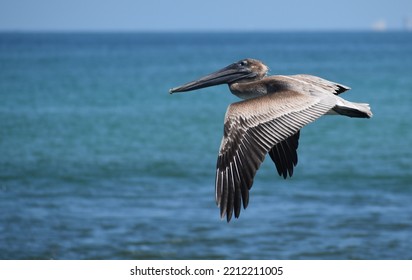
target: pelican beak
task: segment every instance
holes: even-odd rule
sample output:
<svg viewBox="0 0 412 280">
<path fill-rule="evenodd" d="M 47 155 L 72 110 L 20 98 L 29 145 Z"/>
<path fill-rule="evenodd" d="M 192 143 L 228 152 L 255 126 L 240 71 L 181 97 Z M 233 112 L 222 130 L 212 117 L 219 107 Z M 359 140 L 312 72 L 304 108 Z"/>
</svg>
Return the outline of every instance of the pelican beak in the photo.
<svg viewBox="0 0 412 280">
<path fill-rule="evenodd" d="M 170 89 L 169 92 L 171 94 L 177 92 L 181 92 L 190 91 L 207 87 L 223 84 L 230 84 L 236 81 L 241 79 L 248 78 L 256 76 L 256 74 L 251 71 L 251 69 L 239 62 L 238 63 L 234 63 L 222 69 L 207 75 L 194 81 L 185 84 L 181 86 Z"/>
</svg>

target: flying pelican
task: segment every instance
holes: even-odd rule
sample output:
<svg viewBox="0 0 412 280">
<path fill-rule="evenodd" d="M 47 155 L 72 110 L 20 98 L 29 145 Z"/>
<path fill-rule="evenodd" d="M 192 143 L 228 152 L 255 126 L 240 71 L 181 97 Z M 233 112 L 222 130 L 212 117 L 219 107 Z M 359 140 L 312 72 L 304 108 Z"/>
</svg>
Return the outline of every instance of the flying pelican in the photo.
<svg viewBox="0 0 412 280">
<path fill-rule="evenodd" d="M 230 105 L 227 109 L 224 122 L 224 130 L 217 161 L 215 185 L 215 197 L 222 220 L 226 214 L 227 222 L 231 220 L 233 213 L 236 218 L 240 216 L 241 204 L 245 210 L 249 201 L 249 191 L 252 186 L 255 174 L 268 152 L 273 161 L 280 176 L 285 178 L 293 176 L 293 169 L 298 163 L 297 151 L 300 129 L 325 114 L 340 115 L 358 118 L 369 118 L 373 116 L 368 104 L 350 102 L 343 99 L 337 95 L 351 88 L 315 76 L 303 74 L 288 76 L 279 75 L 267 77 L 268 67 L 258 60 L 252 59 L 244 59 L 215 72 L 181 86 L 170 89 L 170 93 L 189 91 L 222 84 L 228 84 L 230 91 L 235 95 L 244 100 Z"/>
</svg>

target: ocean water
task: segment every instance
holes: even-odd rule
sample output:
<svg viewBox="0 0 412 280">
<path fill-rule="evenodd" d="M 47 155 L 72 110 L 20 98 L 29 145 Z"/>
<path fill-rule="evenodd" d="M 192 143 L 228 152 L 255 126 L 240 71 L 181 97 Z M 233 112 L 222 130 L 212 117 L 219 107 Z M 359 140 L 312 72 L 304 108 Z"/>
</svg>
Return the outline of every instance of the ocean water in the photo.
<svg viewBox="0 0 412 280">
<path fill-rule="evenodd" d="M 410 111 L 412 106 L 412 33 L 284 33 L 0 33 L 0 259 L 412 259 L 412 132 Z M 223 130 L 223 118 L 228 105 L 237 100 L 224 85 L 189 93 L 168 95 L 169 89 L 246 57 L 261 59 L 270 67 L 270 74 L 313 74 L 350 86 L 352 90 L 341 95 L 348 100 L 370 103 L 375 117 L 369 120 L 326 116 L 302 129 L 299 150 L 299 160 L 293 178 L 285 180 L 278 176 L 270 159 L 266 159 L 256 176 L 248 208 L 242 211 L 240 218 L 229 223 L 221 220 L 214 199 L 214 179 L 217 154 Z"/>
</svg>

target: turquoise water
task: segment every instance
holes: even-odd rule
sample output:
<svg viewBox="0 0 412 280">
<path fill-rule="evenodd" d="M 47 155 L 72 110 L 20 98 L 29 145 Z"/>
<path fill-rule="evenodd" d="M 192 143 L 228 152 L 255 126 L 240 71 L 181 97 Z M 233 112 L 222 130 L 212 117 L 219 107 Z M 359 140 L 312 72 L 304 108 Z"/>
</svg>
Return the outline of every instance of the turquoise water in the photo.
<svg viewBox="0 0 412 280">
<path fill-rule="evenodd" d="M 412 136 L 410 111 L 412 104 L 412 33 L 119 33 L 90 33 L 1 33 L 0 42 L 0 259 L 412 259 Z M 269 159 L 265 161 L 256 176 L 248 209 L 241 212 L 240 218 L 228 224 L 220 219 L 214 200 L 214 181 L 216 158 L 223 130 L 223 118 L 228 105 L 237 99 L 223 86 L 182 94 L 168 95 L 168 89 L 246 57 L 261 59 L 270 67 L 270 74 L 310 73 L 350 86 L 352 90 L 342 95 L 347 100 L 370 103 L 374 114 L 371 120 L 327 116 L 302 129 L 299 151 L 299 163 L 292 179 L 282 180 Z"/>
</svg>

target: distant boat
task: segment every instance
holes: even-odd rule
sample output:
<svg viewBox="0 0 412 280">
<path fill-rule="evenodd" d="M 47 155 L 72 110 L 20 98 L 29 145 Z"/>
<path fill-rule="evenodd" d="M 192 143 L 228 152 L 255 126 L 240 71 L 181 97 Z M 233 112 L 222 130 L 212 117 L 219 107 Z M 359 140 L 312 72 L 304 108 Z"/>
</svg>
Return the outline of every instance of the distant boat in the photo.
<svg viewBox="0 0 412 280">
<path fill-rule="evenodd" d="M 220 208 L 221 219 L 226 216 L 227 222 L 231 220 L 233 213 L 236 218 L 240 216 L 241 204 L 246 209 L 249 199 L 249 191 L 252 186 L 256 172 L 268 153 L 275 164 L 279 175 L 285 178 L 293 175 L 293 169 L 298 163 L 297 151 L 300 129 L 309 123 L 326 114 L 341 115 L 359 118 L 369 118 L 373 116 L 368 104 L 348 102 L 337 95 L 351 88 L 315 76 L 305 75 L 282 76 L 284 75 L 267 76 L 268 67 L 258 60 L 252 59 L 244 59 L 199 79 L 175 88 L 170 89 L 170 93 L 189 91 L 222 84 L 228 84 L 231 92 L 240 98 L 245 100 L 231 104 L 227 110 L 224 123 L 224 133 L 217 161 L 215 188 L 216 203 Z"/>
<path fill-rule="evenodd" d="M 387 29 L 387 24 L 385 20 L 377 20 L 379 21 L 375 21 L 372 25 L 372 30 L 378 32 L 385 32 Z"/>
<path fill-rule="evenodd" d="M 410 17 L 405 17 L 404 20 L 403 24 L 404 30 L 408 31 L 412 31 L 412 18 Z"/>
</svg>

